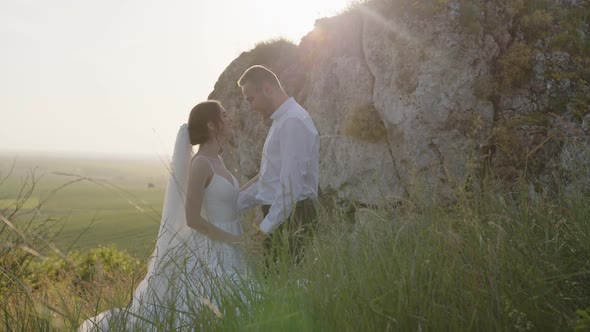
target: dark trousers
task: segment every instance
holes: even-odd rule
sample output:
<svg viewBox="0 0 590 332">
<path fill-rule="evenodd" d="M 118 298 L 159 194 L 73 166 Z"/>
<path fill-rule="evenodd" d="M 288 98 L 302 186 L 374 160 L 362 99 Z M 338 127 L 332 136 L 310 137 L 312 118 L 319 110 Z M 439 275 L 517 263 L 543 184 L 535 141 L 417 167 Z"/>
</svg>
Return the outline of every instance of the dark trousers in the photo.
<svg viewBox="0 0 590 332">
<path fill-rule="evenodd" d="M 290 216 L 276 229 L 264 240 L 264 253 L 267 269 L 272 265 L 283 259 L 289 260 L 288 265 L 297 265 L 303 258 L 305 244 L 311 237 L 314 227 L 317 222 L 317 212 L 313 199 L 305 199 L 305 200 L 297 202 Z M 271 205 L 262 205 L 262 211 L 265 218 L 268 213 Z"/>
</svg>

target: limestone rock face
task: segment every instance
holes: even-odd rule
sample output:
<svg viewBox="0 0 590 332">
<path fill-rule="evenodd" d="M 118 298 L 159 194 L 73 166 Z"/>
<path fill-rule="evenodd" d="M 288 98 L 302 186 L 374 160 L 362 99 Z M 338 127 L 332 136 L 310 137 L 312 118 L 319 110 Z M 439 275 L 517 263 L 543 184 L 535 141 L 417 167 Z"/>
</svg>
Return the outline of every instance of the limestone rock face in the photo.
<svg viewBox="0 0 590 332">
<path fill-rule="evenodd" d="M 221 75 L 210 98 L 220 100 L 233 117 L 236 130 L 233 141 L 226 148 L 224 156 L 227 165 L 244 182 L 257 173 L 264 139 L 270 123 L 249 111 L 236 83 L 245 69 L 254 64 L 266 65 L 276 73 L 288 94 L 292 95 L 311 115 L 321 136 L 320 186 L 323 193 L 333 199 L 369 204 L 399 198 L 418 197 L 440 201 L 452 201 L 457 191 L 489 175 L 488 167 L 507 171 L 520 168 L 520 158 L 534 156 L 530 152 L 552 134 L 546 123 L 573 123 L 567 119 L 538 123 L 520 123 L 516 120 L 548 113 L 555 96 L 571 94 L 574 88 L 581 88 L 571 78 L 557 80 L 549 74 L 573 69 L 572 56 L 563 52 L 547 52 L 540 48 L 530 50 L 530 61 L 521 64 L 516 56 L 528 52 L 526 47 L 513 47 L 519 37 L 514 20 L 518 13 L 501 6 L 479 8 L 490 22 L 468 33 L 462 29 L 462 1 L 449 1 L 427 20 L 393 9 L 387 1 L 373 1 L 338 16 L 317 20 L 314 29 L 296 45 L 281 40 L 261 44 L 235 59 Z M 587 129 L 576 129 L 577 144 L 553 143 L 550 139 L 534 151 L 535 156 L 543 156 L 539 163 L 564 168 L 564 161 L 575 157 L 577 148 L 587 152 Z M 524 82 L 506 89 L 498 86 L 498 80 L 511 80 L 509 65 L 529 68 L 530 72 Z M 536 169 L 538 177 L 550 170 Z M 538 134 L 539 126 L 544 126 L 544 133 Z M 374 117 L 378 122 L 363 120 Z"/>
<path fill-rule="evenodd" d="M 493 106 L 490 101 L 478 99 L 474 94 L 473 86 L 478 78 L 489 74 L 489 66 L 481 59 L 487 50 L 496 48 L 492 40 L 480 42 L 466 41 L 448 26 L 436 26 L 428 25 L 418 26 L 404 25 L 402 21 L 386 21 L 376 12 L 368 12 L 363 31 L 363 46 L 368 66 L 374 78 L 373 99 L 376 108 L 386 125 L 389 144 L 398 174 L 397 187 L 403 187 L 405 192 L 416 192 L 425 185 L 444 197 L 450 198 L 448 190 L 460 182 L 471 171 L 476 170 L 481 149 L 489 133 L 493 119 Z"/>
</svg>

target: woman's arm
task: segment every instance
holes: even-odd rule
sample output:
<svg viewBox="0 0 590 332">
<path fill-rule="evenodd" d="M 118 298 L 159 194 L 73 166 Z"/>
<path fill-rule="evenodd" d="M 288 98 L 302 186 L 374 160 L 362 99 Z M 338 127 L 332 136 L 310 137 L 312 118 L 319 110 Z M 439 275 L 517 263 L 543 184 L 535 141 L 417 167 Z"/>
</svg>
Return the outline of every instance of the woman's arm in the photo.
<svg viewBox="0 0 590 332">
<path fill-rule="evenodd" d="M 240 191 L 243 191 L 247 189 L 254 183 L 258 181 L 259 175 L 258 173 L 257 175 L 250 180 L 243 186 L 240 189 Z"/>
<path fill-rule="evenodd" d="M 242 242 L 242 237 L 226 232 L 215 226 L 201 216 L 201 212 L 204 190 L 213 177 L 213 172 L 208 162 L 198 157 L 192 160 L 187 190 L 187 194 L 185 206 L 186 217 L 188 226 L 214 240 L 224 242 L 230 244 L 238 244 Z"/>
</svg>

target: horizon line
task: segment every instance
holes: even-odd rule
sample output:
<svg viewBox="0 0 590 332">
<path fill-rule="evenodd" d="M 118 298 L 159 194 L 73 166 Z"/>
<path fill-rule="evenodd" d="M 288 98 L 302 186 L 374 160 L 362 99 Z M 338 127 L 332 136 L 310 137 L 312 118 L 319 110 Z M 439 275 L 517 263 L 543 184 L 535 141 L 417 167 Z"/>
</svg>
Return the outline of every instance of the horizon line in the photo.
<svg viewBox="0 0 590 332">
<path fill-rule="evenodd" d="M 0 149 L 0 157 L 16 157 L 20 156 L 25 157 L 57 157 L 55 158 L 63 157 L 70 158 L 74 157 L 106 159 L 106 158 L 121 159 L 141 159 L 160 160 L 163 158 L 171 157 L 171 153 L 169 154 L 158 152 L 149 153 L 145 152 L 114 152 L 94 151 L 72 150 L 52 150 L 18 149 Z"/>
</svg>

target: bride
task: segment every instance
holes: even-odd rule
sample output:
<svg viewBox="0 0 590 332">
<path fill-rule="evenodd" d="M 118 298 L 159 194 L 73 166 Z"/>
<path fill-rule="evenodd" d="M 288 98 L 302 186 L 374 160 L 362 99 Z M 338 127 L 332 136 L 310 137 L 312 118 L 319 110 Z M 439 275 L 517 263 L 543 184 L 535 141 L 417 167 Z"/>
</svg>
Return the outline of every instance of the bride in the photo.
<svg viewBox="0 0 590 332">
<path fill-rule="evenodd" d="M 79 331 L 108 331 L 112 329 L 138 330 L 185 329 L 192 330 L 195 325 L 196 312 L 207 306 L 216 310 L 222 296 L 233 290 L 246 271 L 241 225 L 238 219 L 237 199 L 239 192 L 239 184 L 225 166 L 219 154 L 223 144 L 232 134 L 232 121 L 220 103 L 216 101 L 205 101 L 195 106 L 190 114 L 188 123 L 180 127 L 176 140 L 172 161 L 172 171 L 167 188 L 160 227 L 155 249 L 149 263 L 146 276 L 134 292 L 132 302 L 128 308 L 109 310 L 87 320 L 79 327 Z M 193 156 L 192 145 L 200 145 L 197 154 Z"/>
</svg>

